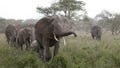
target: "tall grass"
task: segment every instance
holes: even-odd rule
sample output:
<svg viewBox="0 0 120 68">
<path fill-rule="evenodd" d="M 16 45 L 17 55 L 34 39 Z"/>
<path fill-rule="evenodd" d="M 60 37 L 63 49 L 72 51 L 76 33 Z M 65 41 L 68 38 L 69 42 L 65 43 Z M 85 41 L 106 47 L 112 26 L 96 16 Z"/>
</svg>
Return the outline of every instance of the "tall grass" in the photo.
<svg viewBox="0 0 120 68">
<path fill-rule="evenodd" d="M 6 43 L 5 38 L 3 34 L 0 35 L 0 68 L 120 68 L 120 36 L 113 36 L 109 33 L 104 33 L 101 41 L 93 40 L 92 39 L 90 35 L 91 34 L 86 34 L 83 32 L 81 33 L 77 33 L 79 34 L 77 38 L 75 38 L 72 36 L 66 37 L 66 39 L 67 45 L 65 46 L 62 44 L 63 40 L 61 40 L 61 44 L 59 52 L 59 54 L 49 62 L 42 62 L 36 53 L 29 51 L 25 51 L 27 50 L 22 51 L 18 49 L 12 47 Z"/>
</svg>

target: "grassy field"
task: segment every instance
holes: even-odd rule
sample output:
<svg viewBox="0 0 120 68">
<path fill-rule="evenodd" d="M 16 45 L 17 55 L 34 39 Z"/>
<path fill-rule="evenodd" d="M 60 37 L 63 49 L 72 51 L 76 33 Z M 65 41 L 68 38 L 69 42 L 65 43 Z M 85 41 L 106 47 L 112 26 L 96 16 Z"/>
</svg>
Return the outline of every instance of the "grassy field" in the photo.
<svg viewBox="0 0 120 68">
<path fill-rule="evenodd" d="M 0 68 L 120 68 L 120 36 L 113 36 L 109 33 L 104 33 L 101 41 L 93 40 L 92 39 L 90 35 L 91 34 L 85 34 L 83 31 L 81 34 L 80 32 L 77 38 L 75 38 L 72 36 L 66 37 L 66 40 L 67 44 L 65 47 L 62 42 L 63 41 L 62 39 L 60 48 L 59 53 L 56 57 L 52 59 L 52 61 L 44 63 L 40 60 L 37 54 L 33 52 L 24 50 L 24 51 L 19 50 L 12 47 L 6 43 L 5 38 L 3 34 L 0 34 Z"/>
</svg>

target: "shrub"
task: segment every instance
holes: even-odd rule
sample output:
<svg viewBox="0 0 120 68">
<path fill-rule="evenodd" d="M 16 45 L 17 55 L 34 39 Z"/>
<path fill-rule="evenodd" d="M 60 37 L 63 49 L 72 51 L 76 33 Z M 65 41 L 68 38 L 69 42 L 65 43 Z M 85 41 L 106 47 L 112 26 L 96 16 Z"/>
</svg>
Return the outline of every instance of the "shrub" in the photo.
<svg viewBox="0 0 120 68">
<path fill-rule="evenodd" d="M 46 63 L 46 67 L 44 68 L 67 68 L 68 61 L 63 57 L 61 56 L 55 56 L 50 62 Z"/>
</svg>

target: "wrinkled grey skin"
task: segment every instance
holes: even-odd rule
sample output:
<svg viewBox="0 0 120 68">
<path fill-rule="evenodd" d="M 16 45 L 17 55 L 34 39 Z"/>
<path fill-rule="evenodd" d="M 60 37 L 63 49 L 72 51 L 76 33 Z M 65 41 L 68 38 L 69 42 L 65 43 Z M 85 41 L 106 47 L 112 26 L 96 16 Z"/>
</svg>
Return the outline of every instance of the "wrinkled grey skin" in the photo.
<svg viewBox="0 0 120 68">
<path fill-rule="evenodd" d="M 16 42 L 17 30 L 15 24 L 10 24 L 6 27 L 5 32 L 6 39 L 8 43 L 9 45 L 11 42 L 11 45 L 15 46 Z"/>
<path fill-rule="evenodd" d="M 32 40 L 31 46 L 30 46 L 33 52 L 34 51 L 38 53 L 39 53 L 40 49 L 40 48 L 38 43 L 35 39 L 33 42 Z"/>
<path fill-rule="evenodd" d="M 23 44 L 27 45 L 26 46 L 26 49 L 27 51 L 30 46 L 31 41 L 32 37 L 32 29 L 28 27 L 27 27 L 20 29 L 17 35 L 16 41 L 19 48 L 20 46 L 22 51 L 23 49 Z"/>
<path fill-rule="evenodd" d="M 61 38 L 72 34 L 76 37 L 77 36 L 75 32 L 71 31 L 72 27 L 71 28 L 70 22 L 66 17 L 62 16 L 47 16 L 49 17 L 45 17 L 39 20 L 35 25 L 35 37 L 37 41 L 39 44 L 40 49 L 40 53 L 42 60 L 47 61 L 48 61 L 52 58 L 51 55 L 50 50 L 49 46 L 50 47 L 54 46 L 54 50 L 53 57 L 58 54 L 60 44 L 60 40 Z M 56 36 L 57 40 L 55 38 Z"/>
<path fill-rule="evenodd" d="M 101 40 L 101 39 L 102 34 L 101 27 L 96 25 L 97 26 L 93 26 L 91 29 L 91 35 L 93 39 Z"/>
</svg>

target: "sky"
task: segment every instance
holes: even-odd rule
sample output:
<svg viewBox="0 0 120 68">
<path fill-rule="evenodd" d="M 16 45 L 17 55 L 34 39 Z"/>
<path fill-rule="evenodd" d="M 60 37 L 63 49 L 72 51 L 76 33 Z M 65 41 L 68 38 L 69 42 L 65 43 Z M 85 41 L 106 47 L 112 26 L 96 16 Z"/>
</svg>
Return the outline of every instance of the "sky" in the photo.
<svg viewBox="0 0 120 68">
<path fill-rule="evenodd" d="M 41 17 L 41 15 L 40 14 L 36 12 L 36 8 L 39 6 L 40 8 L 40 6 L 47 7 L 45 6 L 50 6 L 50 4 L 55 0 L 0 0 L 0 17 L 8 19 L 25 19 L 23 20 L 28 19 L 32 19 L 30 18 L 35 19 L 40 19 Z M 114 13 L 120 13 L 120 0 L 82 0 L 80 1 L 84 1 L 86 4 L 85 8 L 88 14 L 88 16 L 93 18 L 94 17 L 98 14 L 103 10 L 107 10 Z"/>
</svg>

